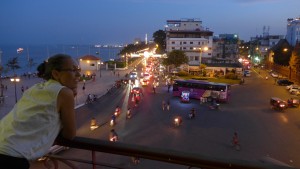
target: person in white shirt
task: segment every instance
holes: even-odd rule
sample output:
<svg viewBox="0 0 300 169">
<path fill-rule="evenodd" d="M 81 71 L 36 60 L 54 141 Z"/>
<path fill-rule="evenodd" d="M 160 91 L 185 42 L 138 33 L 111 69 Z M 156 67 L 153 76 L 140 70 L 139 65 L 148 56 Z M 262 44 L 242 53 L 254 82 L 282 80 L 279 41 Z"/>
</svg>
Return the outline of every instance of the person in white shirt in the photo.
<svg viewBox="0 0 300 169">
<path fill-rule="evenodd" d="M 75 114 L 74 105 L 74 98 L 77 93 L 77 86 L 80 75 L 80 70 L 71 56 L 63 54 L 58 54 L 49 58 L 48 61 L 43 63 L 38 66 L 38 75 L 46 81 L 34 85 L 23 93 L 23 95 L 13 108 L 0 122 L 0 160 L 1 168 L 7 168 L 28 169 L 30 166 L 30 161 L 35 160 L 48 153 L 49 149 L 53 144 L 58 135 L 60 135 L 67 139 L 73 139 L 76 134 Z"/>
</svg>

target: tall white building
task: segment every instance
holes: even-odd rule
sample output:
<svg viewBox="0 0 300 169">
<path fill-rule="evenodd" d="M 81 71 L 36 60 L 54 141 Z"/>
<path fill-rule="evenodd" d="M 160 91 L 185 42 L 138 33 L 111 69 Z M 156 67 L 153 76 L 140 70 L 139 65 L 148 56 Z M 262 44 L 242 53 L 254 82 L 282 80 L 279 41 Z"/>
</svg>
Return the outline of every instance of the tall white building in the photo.
<svg viewBox="0 0 300 169">
<path fill-rule="evenodd" d="M 287 31 L 286 38 L 289 43 L 291 46 L 295 46 L 297 41 L 299 41 L 300 43 L 300 17 L 298 18 L 294 18 L 296 19 L 291 18 L 287 19 Z"/>
<path fill-rule="evenodd" d="M 185 52 L 189 59 L 189 66 L 197 66 L 201 63 L 211 63 L 212 54 L 213 36 L 213 32 L 203 28 L 202 23 L 199 19 L 182 19 L 180 20 L 167 20 L 167 24 L 165 28 L 166 32 L 166 52 L 170 52 L 173 50 L 181 50 Z M 205 47 L 209 50 L 205 51 L 203 49 L 201 53 L 199 48 L 204 49 Z M 200 57 L 202 58 L 200 62 Z"/>
</svg>

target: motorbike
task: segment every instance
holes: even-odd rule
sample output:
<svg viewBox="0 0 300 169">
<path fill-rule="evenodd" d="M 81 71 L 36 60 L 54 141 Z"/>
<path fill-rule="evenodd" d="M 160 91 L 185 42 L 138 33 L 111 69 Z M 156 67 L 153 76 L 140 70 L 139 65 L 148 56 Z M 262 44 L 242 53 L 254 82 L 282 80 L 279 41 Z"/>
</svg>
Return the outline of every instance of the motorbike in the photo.
<svg viewBox="0 0 300 169">
<path fill-rule="evenodd" d="M 120 113 L 120 109 L 116 109 L 114 113 L 116 117 L 120 115 L 121 111 Z"/>
<path fill-rule="evenodd" d="M 195 118 L 195 114 L 191 112 L 190 112 L 188 116 L 189 118 L 190 119 L 191 119 Z"/>
<path fill-rule="evenodd" d="M 177 127 L 181 125 L 182 121 L 181 117 L 175 117 L 174 120 L 174 125 Z"/>
<path fill-rule="evenodd" d="M 126 119 L 130 119 L 132 115 L 130 109 L 128 112 L 127 110 Z"/>
<path fill-rule="evenodd" d="M 236 148 L 234 149 L 238 151 L 240 150 L 240 145 L 238 139 L 237 133 L 234 133 L 234 135 L 231 142 L 232 143 L 232 147 Z"/>
<path fill-rule="evenodd" d="M 91 119 L 90 130 L 94 130 L 98 128 L 100 126 L 98 125 L 97 124 L 97 123 L 95 119 L 93 117 L 92 121 Z"/>
<path fill-rule="evenodd" d="M 188 116 L 189 119 L 191 119 L 195 118 L 195 110 L 196 109 L 192 108 L 189 113 Z"/>
<path fill-rule="evenodd" d="M 116 124 L 115 120 L 111 119 L 110 124 L 110 126 L 114 126 Z"/>
<path fill-rule="evenodd" d="M 118 141 L 118 137 L 119 136 L 115 135 L 111 137 L 110 136 L 110 141 L 113 142 L 114 142 Z"/>
<path fill-rule="evenodd" d="M 292 99 L 288 99 L 287 103 L 289 108 L 295 108 L 299 107 L 300 100 L 298 99 L 300 98 L 290 98 Z"/>
</svg>

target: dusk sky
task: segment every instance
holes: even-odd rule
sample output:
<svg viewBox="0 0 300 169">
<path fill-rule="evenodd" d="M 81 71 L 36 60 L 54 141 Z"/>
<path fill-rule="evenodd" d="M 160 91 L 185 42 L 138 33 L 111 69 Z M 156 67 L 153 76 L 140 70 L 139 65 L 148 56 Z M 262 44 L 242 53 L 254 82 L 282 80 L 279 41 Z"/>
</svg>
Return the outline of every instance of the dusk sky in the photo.
<svg viewBox="0 0 300 169">
<path fill-rule="evenodd" d="M 251 37 L 262 34 L 264 26 L 270 27 L 269 35 L 286 35 L 286 28 L 287 18 L 293 18 L 300 17 L 300 0 L 0 0 L 0 45 L 9 44 L 125 44 L 132 43 L 135 38 L 145 39 L 145 34 L 148 34 L 148 39 L 152 39 L 153 33 L 159 29 L 163 30 L 167 20 L 176 20 L 186 18 L 196 18 L 202 20 L 203 26 L 214 32 L 214 35 L 223 34 L 238 34 L 240 39 L 248 41 Z"/>
</svg>

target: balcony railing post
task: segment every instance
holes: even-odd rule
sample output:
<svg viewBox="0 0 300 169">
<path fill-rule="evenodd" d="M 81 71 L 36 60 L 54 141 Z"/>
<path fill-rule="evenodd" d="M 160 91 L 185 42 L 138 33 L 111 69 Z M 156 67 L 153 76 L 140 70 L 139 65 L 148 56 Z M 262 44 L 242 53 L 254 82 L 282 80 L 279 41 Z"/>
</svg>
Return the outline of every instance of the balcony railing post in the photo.
<svg viewBox="0 0 300 169">
<path fill-rule="evenodd" d="M 92 150 L 92 161 L 93 169 L 96 169 L 96 156 L 95 151 Z"/>
</svg>

